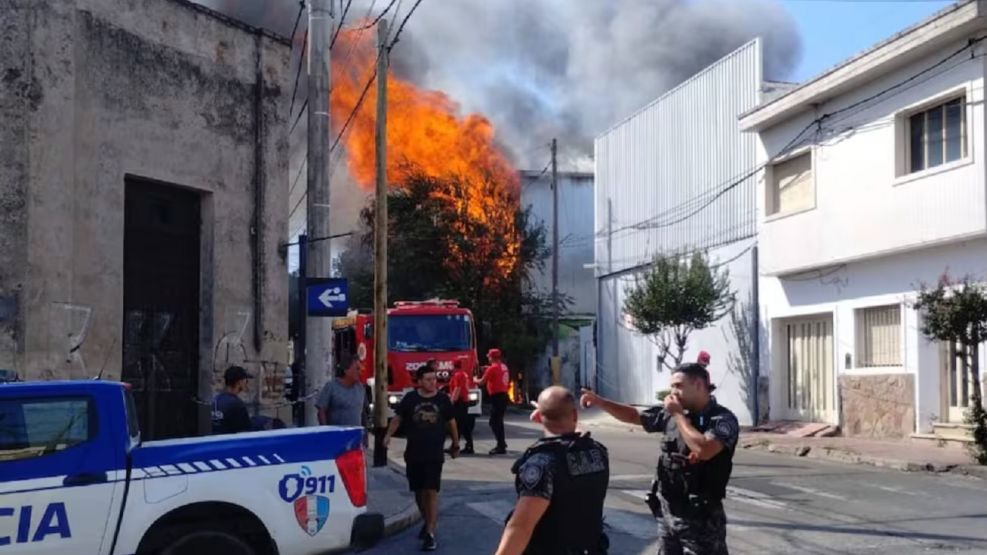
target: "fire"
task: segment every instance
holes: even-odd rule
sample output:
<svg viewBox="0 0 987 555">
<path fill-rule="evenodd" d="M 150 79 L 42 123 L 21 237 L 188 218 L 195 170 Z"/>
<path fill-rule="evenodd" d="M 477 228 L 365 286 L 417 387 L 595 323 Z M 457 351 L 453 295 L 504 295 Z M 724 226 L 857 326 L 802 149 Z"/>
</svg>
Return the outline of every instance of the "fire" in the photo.
<svg viewBox="0 0 987 555">
<path fill-rule="evenodd" d="M 514 213 L 519 204 L 519 176 L 508 160 L 495 144 L 493 125 L 481 114 L 460 115 L 457 103 L 440 91 L 424 90 L 387 71 L 387 179 L 391 187 L 399 186 L 415 173 L 434 178 L 457 178 L 463 189 L 436 191 L 436 196 L 450 201 L 473 220 L 489 225 L 500 238 L 510 238 L 508 252 L 496 264 L 498 271 L 492 278 L 508 276 L 516 265 L 520 241 L 514 221 Z M 335 47 L 330 104 L 334 137 L 346 123 L 376 67 L 375 33 L 355 29 L 341 32 Z M 349 173 L 362 187 L 373 188 L 375 175 L 375 139 L 376 83 L 374 83 L 350 122 L 341 145 L 345 147 Z M 470 254 L 450 244 L 453 260 L 446 262 L 454 266 L 468 256 L 482 255 L 483 245 L 472 245 Z"/>
</svg>

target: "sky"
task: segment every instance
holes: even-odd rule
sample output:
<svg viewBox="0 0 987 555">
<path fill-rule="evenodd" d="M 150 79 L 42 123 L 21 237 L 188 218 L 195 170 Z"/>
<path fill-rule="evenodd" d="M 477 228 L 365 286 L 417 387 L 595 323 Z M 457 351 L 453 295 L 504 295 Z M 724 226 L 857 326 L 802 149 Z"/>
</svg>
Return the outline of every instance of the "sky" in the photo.
<svg viewBox="0 0 987 555">
<path fill-rule="evenodd" d="M 953 1 L 907 0 L 778 0 L 796 20 L 802 40 L 802 59 L 792 75 L 785 80 L 800 82 L 819 74 L 838 63 L 950 5 Z"/>
</svg>

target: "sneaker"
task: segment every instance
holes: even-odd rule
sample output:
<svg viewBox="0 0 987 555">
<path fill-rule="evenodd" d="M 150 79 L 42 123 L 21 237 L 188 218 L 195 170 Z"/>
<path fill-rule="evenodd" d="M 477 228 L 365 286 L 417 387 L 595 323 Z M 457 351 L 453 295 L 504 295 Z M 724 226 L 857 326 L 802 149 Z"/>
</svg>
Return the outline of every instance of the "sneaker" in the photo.
<svg viewBox="0 0 987 555">
<path fill-rule="evenodd" d="M 465 455 L 472 455 L 474 454 L 474 450 L 472 446 L 469 446 L 461 450 L 460 454 Z"/>
<path fill-rule="evenodd" d="M 418 538 L 420 540 L 424 540 L 428 534 L 427 531 L 427 527 L 424 523 L 419 531 Z"/>
<path fill-rule="evenodd" d="M 426 534 L 422 544 L 422 551 L 433 551 L 437 549 L 437 543 L 434 534 Z"/>
<path fill-rule="evenodd" d="M 490 455 L 502 455 L 507 453 L 506 445 L 502 447 L 496 447 L 489 452 Z"/>
</svg>

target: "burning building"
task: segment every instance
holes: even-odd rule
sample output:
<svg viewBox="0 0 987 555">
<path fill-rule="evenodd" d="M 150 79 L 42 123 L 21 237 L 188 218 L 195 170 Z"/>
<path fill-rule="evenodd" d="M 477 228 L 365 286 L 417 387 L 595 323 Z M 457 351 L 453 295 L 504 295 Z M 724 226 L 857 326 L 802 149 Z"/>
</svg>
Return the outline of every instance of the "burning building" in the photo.
<svg viewBox="0 0 987 555">
<path fill-rule="evenodd" d="M 290 41 L 183 0 L 66 0 L 62 1 L 0 0 L 0 107 L 4 120 L 0 137 L 0 366 L 17 370 L 24 379 L 91 378 L 97 375 L 131 382 L 138 397 L 143 429 L 149 438 L 191 435 L 208 427 L 209 407 L 196 399 L 209 399 L 228 364 L 239 363 L 257 375 L 252 391 L 257 409 L 281 398 L 279 378 L 287 364 L 287 279 L 281 247 L 286 241 L 288 163 L 287 112 L 292 82 Z"/>
</svg>

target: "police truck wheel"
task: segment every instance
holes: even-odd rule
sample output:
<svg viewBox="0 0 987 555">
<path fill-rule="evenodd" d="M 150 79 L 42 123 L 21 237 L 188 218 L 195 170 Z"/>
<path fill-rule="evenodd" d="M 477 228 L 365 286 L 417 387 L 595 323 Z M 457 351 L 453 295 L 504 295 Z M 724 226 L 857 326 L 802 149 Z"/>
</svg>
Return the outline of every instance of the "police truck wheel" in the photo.
<svg viewBox="0 0 987 555">
<path fill-rule="evenodd" d="M 177 539 L 161 550 L 161 555 L 259 555 L 256 550 L 239 537 L 228 532 L 220 530 L 199 530 L 185 534 Z"/>
</svg>

